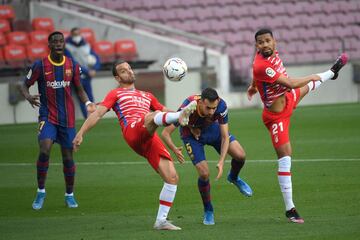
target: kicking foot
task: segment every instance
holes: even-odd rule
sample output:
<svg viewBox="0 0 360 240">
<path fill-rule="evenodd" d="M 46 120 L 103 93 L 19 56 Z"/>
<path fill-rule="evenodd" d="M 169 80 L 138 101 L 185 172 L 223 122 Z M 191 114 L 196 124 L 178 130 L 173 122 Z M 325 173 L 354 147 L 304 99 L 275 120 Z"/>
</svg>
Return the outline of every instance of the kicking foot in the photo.
<svg viewBox="0 0 360 240">
<path fill-rule="evenodd" d="M 181 230 L 181 228 L 174 225 L 169 221 L 167 220 L 156 220 L 155 224 L 154 225 L 154 229 L 159 230 Z"/>
<path fill-rule="evenodd" d="M 293 209 L 287 210 L 285 214 L 289 221 L 295 223 L 301 224 L 304 223 L 304 219 L 300 217 L 300 216 L 295 208 L 291 208 Z"/>
<path fill-rule="evenodd" d="M 343 66 L 345 66 L 348 60 L 348 58 L 346 54 L 344 53 L 342 53 L 336 60 L 334 64 L 331 68 L 330 70 L 334 73 L 334 77 L 330 79 L 333 80 L 337 79 L 338 75 L 338 73 Z"/>
<path fill-rule="evenodd" d="M 229 173 L 227 177 L 228 182 L 229 182 L 235 185 L 243 195 L 247 197 L 251 197 L 253 194 L 253 192 L 250 186 L 244 181 L 239 177 L 238 176 L 235 180 L 231 178 L 230 173 Z"/>
<path fill-rule="evenodd" d="M 195 101 L 190 102 L 187 106 L 182 109 L 181 112 L 179 119 L 179 122 L 181 126 L 186 126 L 188 124 L 189 120 L 189 116 L 195 111 L 197 104 L 198 103 L 194 100 Z"/>
<path fill-rule="evenodd" d="M 35 210 L 40 210 L 42 208 L 46 194 L 45 192 L 37 192 L 36 197 L 32 205 L 32 208 Z"/>
<path fill-rule="evenodd" d="M 206 225 L 213 225 L 215 224 L 214 219 L 214 213 L 211 211 L 205 211 L 204 213 L 203 224 Z"/>
</svg>

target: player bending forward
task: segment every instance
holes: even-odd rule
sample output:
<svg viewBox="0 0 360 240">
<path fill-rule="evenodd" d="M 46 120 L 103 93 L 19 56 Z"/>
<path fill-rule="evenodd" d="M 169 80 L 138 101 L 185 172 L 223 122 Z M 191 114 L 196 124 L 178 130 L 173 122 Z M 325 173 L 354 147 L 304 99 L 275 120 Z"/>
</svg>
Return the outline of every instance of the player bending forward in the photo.
<svg viewBox="0 0 360 240">
<path fill-rule="evenodd" d="M 180 112 L 166 112 L 169 110 L 164 106 L 155 98 L 153 94 L 135 89 L 135 76 L 133 71 L 128 63 L 120 61 L 114 64 L 112 71 L 116 81 L 121 85 L 119 87 L 109 92 L 105 98 L 97 108 L 95 112 L 90 115 L 79 130 L 73 142 L 74 150 L 78 149 L 83 140 L 83 135 L 98 122 L 107 111 L 112 108 L 118 117 L 124 138 L 130 147 L 137 153 L 147 159 L 149 163 L 160 176 L 165 181 L 159 197 L 160 203 L 154 228 L 158 230 L 182 230 L 168 221 L 167 217 L 175 197 L 177 189 L 178 177 L 177 173 L 170 155 L 158 136 L 156 132 L 157 127 L 173 123 L 178 122 L 182 125 L 186 125 L 189 119 L 189 115 L 196 109 L 196 101 L 190 104 Z"/>
<path fill-rule="evenodd" d="M 347 63 L 347 57 L 344 53 L 338 58 L 333 66 L 328 71 L 299 78 L 293 78 L 288 76 L 276 49 L 276 42 L 270 29 L 262 29 L 255 33 L 255 37 L 257 52 L 253 64 L 253 81 L 247 91 L 249 100 L 251 100 L 253 95 L 259 92 L 264 108 L 262 116 L 264 124 L 269 130 L 274 148 L 278 157 L 278 180 L 285 204 L 286 212 L 285 214 L 289 221 L 296 223 L 304 223 L 304 220 L 300 216 L 295 208 L 292 197 L 291 162 L 292 149 L 290 143 L 288 130 L 293 109 L 295 109 L 300 100 L 311 91 L 315 90 L 323 83 L 328 80 L 333 80 L 337 78 L 339 70 Z"/>
</svg>

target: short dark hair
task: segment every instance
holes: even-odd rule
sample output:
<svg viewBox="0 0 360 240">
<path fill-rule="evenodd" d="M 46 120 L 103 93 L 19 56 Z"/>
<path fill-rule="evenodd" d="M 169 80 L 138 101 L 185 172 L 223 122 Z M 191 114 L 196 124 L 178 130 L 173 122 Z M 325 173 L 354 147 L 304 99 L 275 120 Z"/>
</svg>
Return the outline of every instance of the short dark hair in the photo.
<svg viewBox="0 0 360 240">
<path fill-rule="evenodd" d="M 112 73 L 114 77 L 117 76 L 118 76 L 116 69 L 116 67 L 120 64 L 125 63 L 125 61 L 123 60 L 118 60 L 114 62 L 112 68 Z"/>
<path fill-rule="evenodd" d="M 79 27 L 75 27 L 71 29 L 70 32 L 73 33 L 75 31 L 77 31 L 81 29 Z"/>
<path fill-rule="evenodd" d="M 218 94 L 216 90 L 212 88 L 206 88 L 202 91 L 201 96 L 201 98 L 202 100 L 207 99 L 211 102 L 212 102 L 218 99 L 219 98 Z"/>
<path fill-rule="evenodd" d="M 259 30 L 255 33 L 255 40 L 257 40 L 257 37 L 260 35 L 266 34 L 270 34 L 272 38 L 273 36 L 273 34 L 271 30 L 267 28 L 263 28 Z"/>
<path fill-rule="evenodd" d="M 50 42 L 51 38 L 55 35 L 62 35 L 62 37 L 64 37 L 63 33 L 58 31 L 53 31 L 55 32 L 50 33 L 48 37 L 48 42 Z"/>
</svg>

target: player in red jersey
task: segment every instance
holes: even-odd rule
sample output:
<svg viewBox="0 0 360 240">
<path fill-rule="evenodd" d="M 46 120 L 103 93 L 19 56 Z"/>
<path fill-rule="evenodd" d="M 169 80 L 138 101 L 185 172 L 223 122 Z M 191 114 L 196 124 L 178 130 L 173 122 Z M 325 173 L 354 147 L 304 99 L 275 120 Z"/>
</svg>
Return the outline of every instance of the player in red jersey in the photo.
<svg viewBox="0 0 360 240">
<path fill-rule="evenodd" d="M 156 99 L 153 94 L 135 89 L 135 76 L 133 71 L 127 62 L 120 61 L 113 64 L 113 75 L 120 86 L 118 88 L 111 90 L 97 108 L 95 112 L 90 115 L 78 132 L 73 142 L 75 150 L 79 147 L 83 140 L 83 135 L 98 122 L 107 111 L 112 108 L 118 117 L 124 138 L 130 147 L 138 154 L 146 158 L 153 168 L 160 176 L 165 181 L 159 199 L 159 208 L 154 228 L 158 230 L 179 230 L 182 229 L 167 221 L 167 217 L 173 202 L 177 190 L 178 176 L 171 158 L 170 154 L 164 146 L 156 132 L 157 126 L 165 126 L 178 121 L 181 125 L 186 125 L 189 120 L 189 115 L 196 109 L 196 100 L 181 111 L 177 112 L 171 112 Z"/>
<path fill-rule="evenodd" d="M 328 80 L 337 78 L 339 70 L 347 63 L 347 57 L 344 53 L 338 58 L 329 71 L 298 78 L 293 78 L 288 76 L 282 62 L 276 49 L 276 42 L 270 29 L 262 29 L 256 32 L 255 37 L 257 52 L 253 64 L 253 81 L 246 92 L 250 101 L 253 95 L 259 92 L 264 106 L 262 117 L 265 125 L 269 130 L 274 148 L 278 157 L 278 180 L 285 204 L 286 212 L 285 214 L 289 221 L 296 223 L 303 223 L 304 221 L 299 215 L 292 200 L 291 163 L 292 148 L 290 143 L 288 130 L 293 109 L 295 109 L 300 100 L 311 91 L 316 89 L 323 83 Z"/>
<path fill-rule="evenodd" d="M 64 35 L 60 32 L 52 32 L 48 38 L 48 43 L 50 51 L 49 56 L 41 60 L 35 62 L 29 71 L 22 85 L 19 86 L 20 91 L 33 107 L 39 107 L 39 131 L 38 135 L 40 151 L 37 163 L 37 173 L 38 189 L 36 197 L 32 205 L 33 209 L 38 210 L 42 208 L 45 197 L 45 184 L 49 163 L 49 158 L 52 146 L 54 141 L 60 144 L 63 161 L 63 168 L 66 185 L 65 202 L 68 207 L 73 208 L 78 207 L 73 194 L 73 190 L 75 171 L 75 165 L 73 157 L 72 141 L 76 133 L 74 128 L 75 120 L 74 104 L 71 93 L 71 85 L 74 85 L 80 100 L 87 105 L 88 112 L 95 111 L 96 105 L 90 102 L 85 92 L 80 83 L 80 69 L 78 64 L 70 59 L 64 56 Z M 31 95 L 28 90 L 37 80 L 39 95 Z"/>
</svg>

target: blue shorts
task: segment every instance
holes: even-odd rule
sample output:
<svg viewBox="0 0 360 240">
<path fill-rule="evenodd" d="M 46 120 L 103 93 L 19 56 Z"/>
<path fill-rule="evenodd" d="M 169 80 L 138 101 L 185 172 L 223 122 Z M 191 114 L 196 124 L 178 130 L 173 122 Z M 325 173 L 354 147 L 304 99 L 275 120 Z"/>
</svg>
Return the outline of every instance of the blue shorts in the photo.
<svg viewBox="0 0 360 240">
<path fill-rule="evenodd" d="M 46 121 L 40 121 L 39 124 L 38 140 L 51 139 L 59 144 L 63 147 L 68 148 L 73 148 L 73 146 L 72 142 L 76 134 L 76 132 L 75 128 L 61 127 L 63 126 L 56 125 L 49 122 L 45 120 Z"/>
<path fill-rule="evenodd" d="M 193 164 L 195 165 L 204 160 L 206 160 L 204 148 L 205 145 L 209 145 L 213 147 L 220 155 L 221 147 L 221 136 L 220 127 L 218 123 L 217 122 L 212 124 L 208 127 L 207 128 L 202 130 L 199 140 L 196 140 L 192 135 L 188 137 L 182 138 L 185 148 Z M 230 142 L 231 142 L 237 139 L 233 136 L 233 135 L 229 134 Z"/>
</svg>

